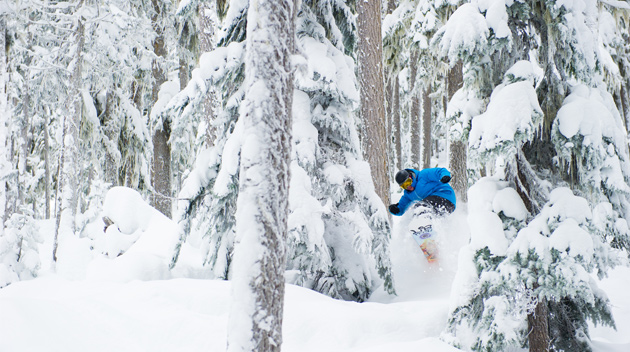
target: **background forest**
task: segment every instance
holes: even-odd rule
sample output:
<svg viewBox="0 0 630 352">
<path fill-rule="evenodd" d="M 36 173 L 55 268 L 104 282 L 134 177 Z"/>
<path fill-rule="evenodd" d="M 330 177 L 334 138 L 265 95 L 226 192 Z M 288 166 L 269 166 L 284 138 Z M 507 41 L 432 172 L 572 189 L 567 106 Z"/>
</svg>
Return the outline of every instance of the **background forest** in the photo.
<svg viewBox="0 0 630 352">
<path fill-rule="evenodd" d="M 376 292 L 395 296 L 398 287 L 391 270 L 395 254 L 390 249 L 393 228 L 398 225 L 385 210 L 400 194 L 390 181 L 399 168 L 446 167 L 452 172 L 459 210 L 467 214 L 470 237 L 458 252 L 451 306 L 441 339 L 459 349 L 481 351 L 529 350 L 592 351 L 589 324 L 615 326 L 608 299 L 591 275 L 604 279 L 616 266 L 627 266 L 630 253 L 630 156 L 627 130 L 630 119 L 630 4 L 615 0 L 559 0 L 385 1 L 300 0 L 290 3 L 293 24 L 289 108 L 287 166 L 291 177 L 287 195 L 269 193 L 288 202 L 284 281 L 340 300 L 365 302 Z M 76 271 L 78 247 L 90 252 L 90 259 L 120 263 L 138 248 L 151 248 L 151 260 L 182 277 L 231 280 L 236 277 L 234 251 L 242 241 L 237 226 L 246 227 L 244 203 L 243 161 L 253 156 L 243 116 L 254 98 L 245 70 L 257 61 L 248 44 L 250 13 L 248 0 L 130 0 L 4 0 L 0 8 L 0 146 L 0 288 L 38 276 L 42 271 Z M 163 239 L 142 238 L 152 213 L 143 200 L 171 220 Z"/>
</svg>

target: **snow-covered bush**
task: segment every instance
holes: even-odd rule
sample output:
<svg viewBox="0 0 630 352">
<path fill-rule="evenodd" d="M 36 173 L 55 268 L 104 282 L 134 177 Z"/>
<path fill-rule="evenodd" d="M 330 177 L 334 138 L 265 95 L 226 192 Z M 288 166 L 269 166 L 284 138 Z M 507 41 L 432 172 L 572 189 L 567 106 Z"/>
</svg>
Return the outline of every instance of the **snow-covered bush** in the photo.
<svg viewBox="0 0 630 352">
<path fill-rule="evenodd" d="M 5 223 L 4 235 L 0 237 L 0 288 L 8 285 L 16 281 L 30 279 L 36 277 L 41 264 L 38 245 L 44 241 L 39 232 L 39 226 L 30 213 L 26 212 L 21 213 L 14 213 L 9 220 Z"/>
</svg>

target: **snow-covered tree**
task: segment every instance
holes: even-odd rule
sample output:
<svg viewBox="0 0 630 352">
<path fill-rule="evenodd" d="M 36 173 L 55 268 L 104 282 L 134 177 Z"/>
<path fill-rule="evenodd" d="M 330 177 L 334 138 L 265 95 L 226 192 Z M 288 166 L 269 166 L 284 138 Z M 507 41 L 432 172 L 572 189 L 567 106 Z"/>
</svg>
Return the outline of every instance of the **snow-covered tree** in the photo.
<svg viewBox="0 0 630 352">
<path fill-rule="evenodd" d="M 239 120 L 243 125 L 243 142 L 241 150 L 240 182 L 236 216 L 236 240 L 232 280 L 233 301 L 230 311 L 230 325 L 228 329 L 228 351 L 280 351 L 282 342 L 282 323 L 283 317 L 287 227 L 289 208 L 289 191 L 292 133 L 293 68 L 291 64 L 295 40 L 294 4 L 293 0 L 261 1 L 254 0 L 250 4 L 247 20 L 246 66 L 244 87 L 245 95 Z"/>
<path fill-rule="evenodd" d="M 13 169 L 9 161 L 11 116 L 11 112 L 8 106 L 7 86 L 8 84 L 8 70 L 6 56 L 6 43 L 7 21 L 5 12 L 9 9 L 0 8 L 0 36 L 3 36 L 0 39 L 0 81 L 0 220 L 1 224 L 0 235 L 1 239 L 4 234 L 5 223 L 7 214 L 7 188 L 8 180 L 11 175 Z"/>
<path fill-rule="evenodd" d="M 39 228 L 37 222 L 33 219 L 33 214 L 26 209 L 21 209 L 21 211 L 15 213 L 5 222 L 4 231 L 0 237 L 0 288 L 8 285 L 16 281 L 30 279 L 36 277 L 40 267 L 40 258 L 38 245 L 44 241 L 39 233 Z"/>
<path fill-rule="evenodd" d="M 467 58 L 485 54 L 490 60 L 464 61 L 464 85 L 448 108 L 470 121 L 469 140 L 471 168 L 491 176 L 479 180 L 469 193 L 469 221 L 473 230 L 470 245 L 461 252 L 457 288 L 469 287 L 454 297 L 454 307 L 445 338 L 462 347 L 477 350 L 499 350 L 514 346 L 528 345 L 531 351 L 564 350 L 590 350 L 587 322 L 614 325 L 607 302 L 589 275 L 595 273 L 601 276 L 618 261 L 618 249 L 627 240 L 628 226 L 625 220 L 627 210 L 628 142 L 623 122 L 611 94 L 607 92 L 602 67 L 611 67 L 598 46 L 597 28 L 609 26 L 594 4 L 583 2 L 568 4 L 545 3 L 541 7 L 517 2 L 511 4 L 495 3 L 490 6 L 473 3 L 463 5 L 452 17 L 459 20 L 446 26 L 455 29 L 470 24 L 467 35 L 476 34 L 477 41 L 463 40 L 464 33 L 445 29 L 440 46 L 448 56 Z M 497 83 L 495 77 L 502 72 L 503 80 Z M 486 98 L 488 87 L 494 91 Z"/>
<path fill-rule="evenodd" d="M 376 195 L 367 164 L 362 158 L 354 112 L 359 99 L 354 72 L 354 60 L 346 53 L 351 53 L 356 40 L 354 18 L 350 8 L 340 2 L 304 1 L 297 13 L 296 34 L 296 49 L 300 55 L 293 58 L 297 66 L 293 104 L 293 136 L 291 174 L 289 229 L 287 260 L 288 280 L 338 298 L 364 300 L 384 280 L 389 292 L 393 290 L 388 251 L 389 234 L 387 214 L 383 204 Z M 231 2 L 226 14 L 216 50 L 203 55 L 188 87 L 172 101 L 172 110 L 183 115 L 195 112 L 210 84 L 220 89 L 216 117 L 213 123 L 217 138 L 209 149 L 199 152 L 196 165 L 185 182 L 180 196 L 183 213 L 183 237 L 194 243 L 202 243 L 208 254 L 206 261 L 216 277 L 228 278 L 233 254 L 236 199 L 238 193 L 239 167 L 243 125 L 238 120 L 238 107 L 243 98 L 244 24 L 248 6 L 242 2 Z"/>
<path fill-rule="evenodd" d="M 71 25 L 72 43 L 68 70 L 70 71 L 68 91 L 69 104 L 64 112 L 61 155 L 58 179 L 57 214 L 56 218 L 55 237 L 53 247 L 53 261 L 57 261 L 57 255 L 60 233 L 69 234 L 74 234 L 76 230 L 75 220 L 78 212 L 79 196 L 78 179 L 81 163 L 79 130 L 81 122 L 83 109 L 83 99 L 81 93 L 82 88 L 83 56 L 85 41 L 85 33 L 84 20 L 79 13 L 83 10 L 81 1 L 74 8 L 74 20 Z"/>
</svg>

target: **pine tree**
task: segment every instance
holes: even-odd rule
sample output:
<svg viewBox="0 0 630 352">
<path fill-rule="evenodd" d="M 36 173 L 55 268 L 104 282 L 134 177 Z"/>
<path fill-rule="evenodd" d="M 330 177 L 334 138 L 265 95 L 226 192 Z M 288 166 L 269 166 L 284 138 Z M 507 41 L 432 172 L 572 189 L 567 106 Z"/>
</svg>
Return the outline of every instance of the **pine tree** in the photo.
<svg viewBox="0 0 630 352">
<path fill-rule="evenodd" d="M 596 9 L 544 4 L 515 3 L 508 7 L 477 8 L 463 5 L 450 19 L 458 18 L 458 23 L 476 23 L 479 35 L 475 50 L 469 41 L 460 46 L 449 44 L 440 47 L 456 50 L 450 54 L 464 60 L 464 87 L 457 93 L 449 108 L 462 114 L 476 105 L 484 112 L 472 118 L 469 140 L 473 170 L 484 170 L 489 176 L 478 181 L 470 191 L 471 229 L 485 222 L 484 230 L 471 233 L 471 243 L 461 255 L 459 282 L 471 288 L 460 297 L 450 319 L 446 339 L 459 346 L 476 350 L 500 350 L 513 346 L 527 345 L 531 351 L 563 350 L 590 350 L 587 321 L 614 326 L 606 298 L 600 295 L 589 275 L 594 272 L 603 277 L 610 267 L 616 264 L 617 251 L 614 244 L 624 242 L 628 231 L 626 223 L 619 221 L 627 210 L 627 201 L 628 155 L 625 132 L 611 132 L 625 128 L 612 96 L 603 87 L 599 59 L 595 52 L 593 26 L 597 26 Z M 487 28 L 481 18 L 503 13 L 505 21 L 489 22 L 493 26 Z M 487 105 L 476 102 L 464 90 L 475 93 L 476 99 L 484 98 L 488 88 L 493 90 Z M 487 70 L 471 53 L 489 55 Z M 494 76 L 503 71 L 503 80 L 493 88 Z M 461 38 L 445 29 L 443 38 Z M 591 128 L 581 127 L 587 114 Z M 465 329 L 470 332 L 473 340 L 463 339 Z M 518 60 L 536 55 L 532 62 Z M 472 265 L 476 269 L 467 273 L 464 267 Z M 529 22 L 534 33 L 524 31 Z M 460 17 L 462 7 L 469 13 Z M 538 45 L 536 52 L 528 50 Z"/>
<path fill-rule="evenodd" d="M 353 53 L 355 42 L 355 26 L 350 8 L 338 2 L 312 2 L 306 1 L 297 13 L 297 50 L 303 58 L 298 61 L 295 83 L 293 124 L 299 134 L 295 135 L 292 151 L 289 228 L 287 266 L 290 282 L 311 288 L 337 298 L 364 300 L 384 281 L 387 290 L 393 292 L 388 250 L 389 235 L 387 215 L 369 177 L 369 166 L 363 161 L 353 111 L 358 105 L 359 95 L 355 85 L 354 63 L 347 53 Z M 173 100 L 172 110 L 183 115 L 196 110 L 210 86 L 220 88 L 215 119 L 212 124 L 217 138 L 212 147 L 198 155 L 196 167 L 190 174 L 179 197 L 190 199 L 183 202 L 182 240 L 196 241 L 205 236 L 204 246 L 208 253 L 206 262 L 216 277 L 229 279 L 233 252 L 236 200 L 239 190 L 239 155 L 243 141 L 243 127 L 238 117 L 238 106 L 243 98 L 244 25 L 247 8 L 238 2 L 229 5 L 219 36 L 218 47 L 200 58 L 202 65 L 185 91 Z"/>
</svg>

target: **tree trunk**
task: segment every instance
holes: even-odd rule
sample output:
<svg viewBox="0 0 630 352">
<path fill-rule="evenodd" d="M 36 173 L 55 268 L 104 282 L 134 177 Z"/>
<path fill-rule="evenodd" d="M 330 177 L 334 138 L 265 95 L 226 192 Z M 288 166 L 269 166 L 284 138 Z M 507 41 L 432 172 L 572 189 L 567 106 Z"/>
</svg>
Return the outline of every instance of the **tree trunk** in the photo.
<svg viewBox="0 0 630 352">
<path fill-rule="evenodd" d="M 410 158 L 411 166 L 419 169 L 422 167 L 421 160 L 421 154 L 420 150 L 421 146 L 421 129 L 420 125 L 421 120 L 420 113 L 420 99 L 418 93 L 416 77 L 417 75 L 417 70 L 418 54 L 417 50 L 413 50 L 410 61 L 410 76 L 409 91 L 411 95 L 411 106 L 409 115 L 410 121 Z"/>
<path fill-rule="evenodd" d="M 53 261 L 57 262 L 57 251 L 59 243 L 59 234 L 75 233 L 75 219 L 77 211 L 78 201 L 78 187 L 80 158 L 79 147 L 79 129 L 82 113 L 81 85 L 82 65 L 82 53 L 84 45 L 84 24 L 78 19 L 76 34 L 76 49 L 74 64 L 72 71 L 72 89 L 70 94 L 71 102 L 69 110 L 64 118 L 63 139 L 58 180 L 57 212 L 56 217 L 56 227 L 53 245 Z"/>
<path fill-rule="evenodd" d="M 623 64 L 619 65 L 620 70 L 620 74 L 622 78 L 622 81 L 620 85 L 619 97 L 620 103 L 618 107 L 620 111 L 624 125 L 627 132 L 629 128 L 629 118 L 630 108 L 628 100 L 629 98 L 627 87 L 630 81 L 626 75 L 625 68 Z"/>
<path fill-rule="evenodd" d="M 550 341 L 548 325 L 548 319 L 549 313 L 546 299 L 542 299 L 537 304 L 533 313 L 528 314 L 529 344 L 529 352 L 548 352 L 550 349 Z"/>
<path fill-rule="evenodd" d="M 357 22 L 357 27 L 359 38 L 358 53 L 357 57 L 359 70 L 358 69 L 361 103 L 360 112 L 362 123 L 362 147 L 365 158 L 369 163 L 376 192 L 385 204 L 389 204 L 389 185 L 387 151 L 388 147 L 385 124 L 386 120 L 384 107 L 385 103 L 384 94 L 383 59 L 383 53 L 381 35 L 381 1 L 358 1 L 357 6 L 358 15 Z"/>
<path fill-rule="evenodd" d="M 468 179 L 467 178 L 467 141 L 465 140 L 459 139 L 450 141 L 449 152 L 449 167 L 452 177 L 451 185 L 456 193 L 458 200 L 463 202 L 467 202 Z M 447 81 L 447 87 L 448 101 L 450 102 L 454 95 L 463 85 L 463 66 L 460 60 L 456 65 L 449 70 Z"/>
<path fill-rule="evenodd" d="M 294 51 L 294 3 L 290 0 L 251 0 L 248 12 L 245 84 L 246 95 L 242 106 L 243 112 L 244 143 L 241 150 L 241 160 L 239 193 L 237 206 L 236 243 L 231 273 L 233 281 L 233 297 L 228 330 L 228 351 L 249 351 L 272 352 L 281 350 L 284 294 L 284 276 L 286 257 L 287 220 L 289 211 L 288 196 L 291 147 L 291 118 L 293 91 L 293 77 L 290 58 Z"/>
<path fill-rule="evenodd" d="M 102 122 L 101 124 L 104 134 L 107 138 L 105 151 L 105 155 L 103 175 L 104 180 L 113 186 L 117 186 L 120 184 L 124 184 L 124 179 L 121 179 L 119 172 L 120 162 L 120 153 L 117 148 L 118 141 L 120 133 L 120 129 L 116 126 L 115 119 L 116 118 L 112 113 L 114 102 L 113 94 L 108 91 L 106 98 L 105 109 L 102 113 Z"/>
<path fill-rule="evenodd" d="M 386 113 L 385 134 L 387 142 L 387 158 L 390 162 L 388 163 L 389 169 L 387 170 L 388 174 L 395 174 L 397 170 L 391 170 L 395 163 L 391 161 L 393 161 L 395 156 L 394 151 L 391 144 L 392 140 L 393 132 L 393 97 L 394 83 L 392 79 L 387 79 L 387 73 L 386 76 L 385 94 L 386 106 Z"/>
<path fill-rule="evenodd" d="M 171 151 L 169 142 L 171 129 L 169 121 L 160 121 L 156 122 L 153 133 L 153 166 L 151 178 L 154 191 L 151 198 L 152 206 L 171 219 L 172 206 L 171 195 L 172 190 L 171 181 Z M 161 86 L 166 80 L 166 74 L 164 69 L 159 61 L 166 58 L 167 53 L 164 41 L 163 28 L 160 27 L 159 20 L 161 16 L 162 9 L 160 0 L 152 0 L 153 7 L 155 12 L 152 19 L 157 35 L 153 42 L 154 52 L 157 58 L 153 64 L 153 72 L 154 84 L 152 90 L 152 106 L 158 101 L 158 94 Z"/>
<path fill-rule="evenodd" d="M 210 52 L 216 47 L 213 40 L 215 26 L 213 13 L 215 13 L 216 9 L 213 2 L 201 2 L 199 5 L 199 33 L 200 49 L 201 53 Z M 207 92 L 203 102 L 203 112 L 207 125 L 207 129 L 205 132 L 205 140 L 207 146 L 212 146 L 216 138 L 214 129 L 212 125 L 214 118 L 214 113 L 213 109 L 214 103 L 214 90 L 212 86 L 209 92 Z"/>
<path fill-rule="evenodd" d="M 46 108 L 44 111 L 45 122 L 43 127 L 44 131 L 44 152 L 45 174 L 45 181 L 44 185 L 45 191 L 45 218 L 49 220 L 51 215 L 50 202 L 51 197 L 50 186 L 51 182 L 50 159 L 50 143 L 49 139 L 50 139 L 48 127 L 50 123 L 50 111 Z"/>
<path fill-rule="evenodd" d="M 395 79 L 393 97 L 392 115 L 393 125 L 393 134 L 395 154 L 396 170 L 400 170 L 403 168 L 402 159 L 402 142 L 401 144 L 402 136 L 401 122 L 400 105 L 400 84 L 397 75 Z"/>
<path fill-rule="evenodd" d="M 11 169 L 9 152 L 10 130 L 10 113 L 8 107 L 7 85 L 8 83 L 8 72 L 6 52 L 6 16 L 3 14 L 0 15 L 0 219 L 3 225 L 6 220 L 7 194 L 7 178 Z M 0 226 L 0 239 L 4 234 L 4 225 Z"/>
<path fill-rule="evenodd" d="M 423 136 L 423 141 L 422 145 L 423 149 L 422 153 L 423 157 L 423 168 L 431 168 L 431 140 L 432 124 L 431 113 L 432 111 L 430 93 L 431 95 L 431 89 L 430 84 L 423 92 L 423 130 L 422 128 Z"/>
<path fill-rule="evenodd" d="M 171 151 L 169 141 L 171 130 L 170 125 L 167 121 L 163 121 L 161 129 L 155 129 L 153 136 L 153 144 L 154 148 L 153 157 L 153 165 L 152 182 L 155 192 L 152 197 L 152 205 L 163 214 L 170 218 L 172 214 L 171 203 Z"/>
</svg>

